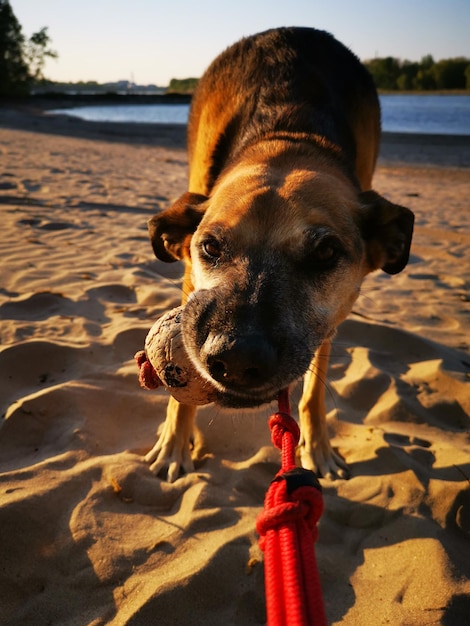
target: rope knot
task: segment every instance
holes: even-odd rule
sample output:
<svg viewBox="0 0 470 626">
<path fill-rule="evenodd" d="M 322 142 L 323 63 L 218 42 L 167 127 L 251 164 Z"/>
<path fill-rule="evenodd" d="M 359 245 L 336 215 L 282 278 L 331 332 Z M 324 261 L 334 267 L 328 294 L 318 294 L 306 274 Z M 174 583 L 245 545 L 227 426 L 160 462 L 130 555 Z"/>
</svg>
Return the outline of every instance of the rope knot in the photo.
<svg viewBox="0 0 470 626">
<path fill-rule="evenodd" d="M 271 430 L 271 436 L 273 444 L 279 449 L 282 450 L 283 442 L 283 437 L 285 433 L 290 433 L 293 438 L 293 444 L 295 447 L 298 443 L 300 438 L 300 429 L 297 423 L 288 413 L 278 412 L 269 417 L 269 426 Z"/>
<path fill-rule="evenodd" d="M 303 486 L 295 490 L 292 495 L 293 500 L 299 503 L 302 511 L 302 517 L 312 533 L 313 541 L 316 541 L 318 536 L 318 529 L 317 524 L 323 512 L 324 505 L 321 491 L 311 486 Z"/>
<path fill-rule="evenodd" d="M 280 472 L 273 480 L 270 487 L 272 502 L 270 507 L 266 507 L 258 517 L 256 525 L 260 538 L 260 546 L 264 550 L 264 538 L 268 530 L 277 530 L 285 524 L 292 523 L 305 523 L 311 531 L 313 540 L 316 541 L 318 533 L 317 524 L 323 511 L 322 488 L 314 472 L 297 467 L 285 472 Z"/>
<path fill-rule="evenodd" d="M 269 509 L 265 509 L 258 517 L 256 521 L 256 527 L 257 531 L 260 536 L 259 541 L 260 548 L 264 551 L 265 547 L 265 540 L 267 532 L 271 530 L 277 531 L 286 524 L 295 523 L 303 516 L 303 512 L 299 502 L 284 502 Z"/>
</svg>

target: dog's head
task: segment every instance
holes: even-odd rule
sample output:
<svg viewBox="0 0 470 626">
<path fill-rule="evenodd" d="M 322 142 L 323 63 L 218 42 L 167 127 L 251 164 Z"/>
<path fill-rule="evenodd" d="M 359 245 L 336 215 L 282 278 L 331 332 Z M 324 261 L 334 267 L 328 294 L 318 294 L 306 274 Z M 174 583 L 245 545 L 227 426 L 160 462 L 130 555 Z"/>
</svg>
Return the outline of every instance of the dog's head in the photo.
<svg viewBox="0 0 470 626">
<path fill-rule="evenodd" d="M 279 390 L 303 375 L 320 343 L 333 335 L 337 326 L 350 312 L 366 274 L 380 268 L 391 274 L 400 272 L 408 261 L 413 225 L 413 214 L 406 208 L 393 204 L 372 191 L 361 193 L 346 179 L 330 171 L 315 172 L 301 166 L 295 169 L 260 163 L 238 166 L 226 172 L 208 197 L 186 192 L 172 207 L 150 220 L 149 226 L 152 244 L 157 257 L 165 261 L 183 259 L 191 265 L 194 290 L 186 305 L 183 321 L 184 342 L 190 356 L 199 371 L 214 384 L 220 393 L 219 402 L 227 406 L 255 406 L 274 400 Z"/>
</svg>

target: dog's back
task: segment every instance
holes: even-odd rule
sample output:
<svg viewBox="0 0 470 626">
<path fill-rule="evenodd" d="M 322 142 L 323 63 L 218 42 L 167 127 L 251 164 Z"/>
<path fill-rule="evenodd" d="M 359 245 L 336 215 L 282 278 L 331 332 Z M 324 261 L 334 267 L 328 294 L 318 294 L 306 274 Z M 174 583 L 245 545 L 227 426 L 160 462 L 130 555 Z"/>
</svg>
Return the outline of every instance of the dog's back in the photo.
<svg viewBox="0 0 470 626">
<path fill-rule="evenodd" d="M 190 191 L 208 194 L 220 172 L 235 155 L 251 142 L 270 132 L 306 133 L 317 136 L 340 148 L 346 162 L 355 164 L 355 174 L 363 190 L 369 189 L 377 157 L 380 135 L 380 107 L 371 76 L 353 53 L 326 32 L 310 28 L 291 28 L 274 29 L 243 39 L 226 50 L 212 63 L 200 81 L 193 98 L 188 133 L 188 145 L 190 161 Z"/>
</svg>

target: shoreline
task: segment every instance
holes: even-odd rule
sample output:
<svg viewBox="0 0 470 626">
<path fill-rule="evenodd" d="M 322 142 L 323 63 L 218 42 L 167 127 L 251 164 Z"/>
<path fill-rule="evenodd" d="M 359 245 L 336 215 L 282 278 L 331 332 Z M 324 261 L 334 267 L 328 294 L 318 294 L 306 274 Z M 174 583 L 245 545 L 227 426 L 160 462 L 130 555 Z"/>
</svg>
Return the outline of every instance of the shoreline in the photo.
<svg viewBox="0 0 470 626">
<path fill-rule="evenodd" d="M 186 150 L 186 124 L 158 124 L 115 122 L 94 122 L 60 114 L 54 115 L 46 113 L 47 108 L 42 102 L 0 106 L 0 127 L 18 130 L 87 139 L 172 148 Z M 458 168 L 470 168 L 470 135 L 444 135 L 430 134 L 383 132 L 378 164 L 383 166 L 398 165 L 413 165 Z"/>
</svg>

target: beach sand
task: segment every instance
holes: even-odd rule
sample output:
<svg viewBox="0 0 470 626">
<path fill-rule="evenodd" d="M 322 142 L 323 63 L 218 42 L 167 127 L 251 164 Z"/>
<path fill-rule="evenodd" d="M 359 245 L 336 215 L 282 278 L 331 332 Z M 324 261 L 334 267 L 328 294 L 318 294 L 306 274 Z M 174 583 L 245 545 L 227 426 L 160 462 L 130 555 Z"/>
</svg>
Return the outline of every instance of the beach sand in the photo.
<svg viewBox="0 0 470 626">
<path fill-rule="evenodd" d="M 279 466 L 279 453 L 272 447 L 266 422 L 274 407 L 232 414 L 209 405 L 199 412 L 196 472 L 168 485 L 151 474 L 142 457 L 155 443 L 155 431 L 164 418 L 167 392 L 140 390 L 134 358 L 155 318 L 180 303 L 181 265 L 156 261 L 148 240 L 146 220 L 186 190 L 187 170 L 183 127 L 96 124 L 7 107 L 0 109 L 0 252 L 0 409 L 0 624 L 5 625 L 225 625 L 248 626 L 265 623 L 263 565 L 254 524 L 268 486 Z M 351 466 L 351 480 L 322 481 L 325 504 L 316 551 L 329 623 L 351 626 L 468 625 L 470 613 L 470 453 L 469 258 L 470 138 L 385 135 L 374 188 L 416 212 L 416 229 L 409 266 L 394 278 L 380 272 L 368 277 L 350 318 L 342 325 L 334 343 L 327 397 L 332 440 Z"/>
</svg>

